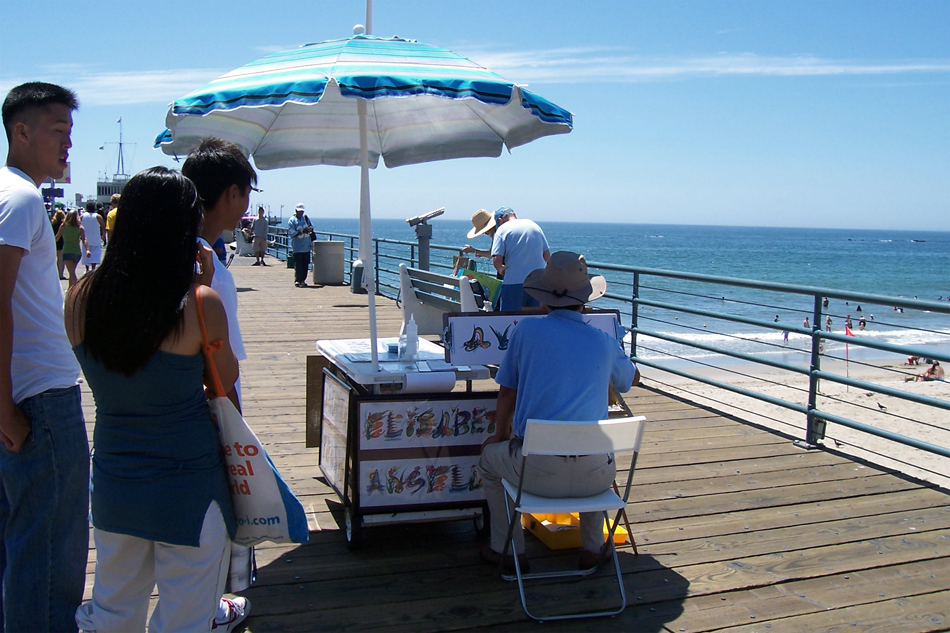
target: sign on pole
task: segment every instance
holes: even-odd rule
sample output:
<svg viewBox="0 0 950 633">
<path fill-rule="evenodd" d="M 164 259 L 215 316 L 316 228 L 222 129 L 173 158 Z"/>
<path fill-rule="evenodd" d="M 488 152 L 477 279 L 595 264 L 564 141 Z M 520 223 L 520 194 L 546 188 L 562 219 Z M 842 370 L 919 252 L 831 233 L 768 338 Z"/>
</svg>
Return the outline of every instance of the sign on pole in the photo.
<svg viewBox="0 0 950 633">
<path fill-rule="evenodd" d="M 71 163 L 67 162 L 66 168 L 61 178 L 55 180 L 56 183 L 71 184 L 71 177 L 70 173 Z"/>
</svg>

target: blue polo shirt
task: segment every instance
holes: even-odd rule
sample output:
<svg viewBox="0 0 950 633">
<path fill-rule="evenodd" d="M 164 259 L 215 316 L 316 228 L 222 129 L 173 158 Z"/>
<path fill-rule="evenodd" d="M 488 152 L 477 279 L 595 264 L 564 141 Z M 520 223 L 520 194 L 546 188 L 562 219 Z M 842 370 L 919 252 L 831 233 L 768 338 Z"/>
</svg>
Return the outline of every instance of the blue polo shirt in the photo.
<svg viewBox="0 0 950 633">
<path fill-rule="evenodd" d="M 513 330 L 508 348 L 496 376 L 497 384 L 517 390 L 512 432 L 514 436 L 523 436 L 528 418 L 573 421 L 606 420 L 608 411 L 608 385 L 612 385 L 618 393 L 630 390 L 636 369 L 616 339 L 586 323 L 584 314 L 570 310 L 555 310 L 545 317 L 521 320 Z"/>
<path fill-rule="evenodd" d="M 492 256 L 500 255 L 504 257 L 505 269 L 504 284 L 522 284 L 527 275 L 538 268 L 544 268 L 545 262 L 543 252 L 550 249 L 541 228 L 531 220 L 515 218 L 506 222 L 499 227 L 493 239 L 491 252 Z"/>
<path fill-rule="evenodd" d="M 301 253 L 310 252 L 312 248 L 312 241 L 309 233 L 303 233 L 310 226 L 307 221 L 307 217 L 305 213 L 298 219 L 295 215 L 288 220 L 288 236 L 290 236 L 292 252 L 297 253 Z"/>
</svg>

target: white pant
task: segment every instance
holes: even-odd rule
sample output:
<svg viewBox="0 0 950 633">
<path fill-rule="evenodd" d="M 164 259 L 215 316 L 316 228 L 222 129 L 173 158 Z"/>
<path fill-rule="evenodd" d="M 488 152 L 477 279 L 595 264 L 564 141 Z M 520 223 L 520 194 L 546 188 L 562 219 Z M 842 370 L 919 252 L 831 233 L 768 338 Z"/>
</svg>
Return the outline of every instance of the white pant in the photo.
<svg viewBox="0 0 950 633">
<path fill-rule="evenodd" d="M 198 547 L 175 545 L 94 529 L 97 559 L 92 600 L 80 606 L 76 614 L 76 621 L 80 629 L 88 633 L 124 633 L 145 631 L 150 595 L 154 586 L 158 586 L 159 599 L 148 625 L 148 632 L 155 633 L 210 631 L 226 581 L 230 551 L 230 539 L 218 504 L 212 501 L 204 518 Z"/>
</svg>

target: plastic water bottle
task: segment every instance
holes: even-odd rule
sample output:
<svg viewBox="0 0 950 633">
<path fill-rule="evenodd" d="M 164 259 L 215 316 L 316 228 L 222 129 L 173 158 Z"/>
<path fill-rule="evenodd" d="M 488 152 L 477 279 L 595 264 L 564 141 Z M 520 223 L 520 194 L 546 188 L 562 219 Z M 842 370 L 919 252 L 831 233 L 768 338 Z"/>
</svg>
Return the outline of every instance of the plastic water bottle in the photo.
<svg viewBox="0 0 950 633">
<path fill-rule="evenodd" d="M 418 335 L 417 326 L 412 315 L 406 326 L 405 333 L 405 344 L 402 359 L 406 361 L 414 361 L 416 358 L 418 350 Z"/>
</svg>

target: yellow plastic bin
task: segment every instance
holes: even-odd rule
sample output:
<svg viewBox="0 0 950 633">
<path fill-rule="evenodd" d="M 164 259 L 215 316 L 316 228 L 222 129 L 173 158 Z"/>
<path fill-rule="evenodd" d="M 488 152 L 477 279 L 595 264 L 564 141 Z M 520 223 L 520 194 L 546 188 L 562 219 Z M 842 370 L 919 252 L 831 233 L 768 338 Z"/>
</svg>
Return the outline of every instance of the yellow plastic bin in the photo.
<svg viewBox="0 0 950 633">
<path fill-rule="evenodd" d="M 549 549 L 556 550 L 581 547 L 581 541 L 579 529 L 579 516 L 576 512 L 568 514 L 522 514 L 522 525 L 546 545 Z M 622 525 L 618 525 L 614 533 L 614 541 L 617 546 L 626 542 L 628 535 L 627 531 Z M 606 522 L 603 533 L 606 539 L 608 528 Z"/>
</svg>

